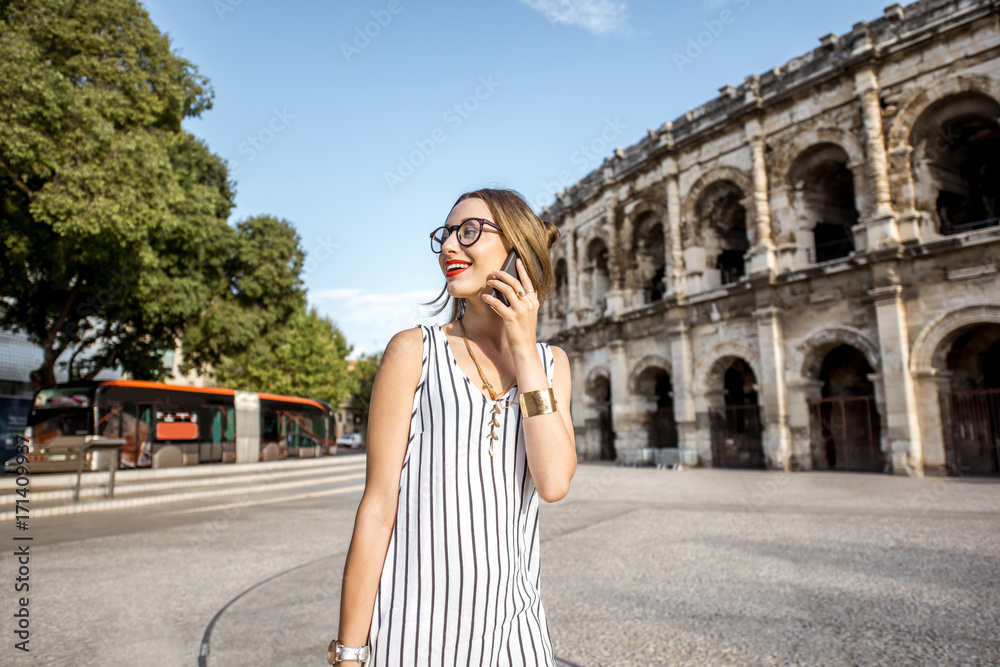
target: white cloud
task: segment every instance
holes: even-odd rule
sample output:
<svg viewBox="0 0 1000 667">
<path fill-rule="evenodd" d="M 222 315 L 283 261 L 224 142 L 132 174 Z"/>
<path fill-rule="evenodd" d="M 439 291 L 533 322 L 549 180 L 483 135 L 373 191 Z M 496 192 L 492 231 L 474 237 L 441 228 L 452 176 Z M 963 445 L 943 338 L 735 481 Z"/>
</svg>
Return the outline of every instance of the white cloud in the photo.
<svg viewBox="0 0 1000 667">
<path fill-rule="evenodd" d="M 629 26 L 627 2 L 611 0 L 519 0 L 524 4 L 544 15 L 552 26 L 559 25 L 571 25 L 583 28 L 597 35 L 616 34 L 623 36 L 631 35 L 634 31 Z"/>
<path fill-rule="evenodd" d="M 365 293 L 358 289 L 333 288 L 309 292 L 309 302 L 324 316 L 334 321 L 354 348 L 350 357 L 357 358 L 362 355 L 382 351 L 394 333 L 422 324 L 432 324 L 448 314 L 443 312 L 439 318 L 431 318 L 429 307 L 420 305 L 437 297 L 438 291 L 421 290 L 398 293 Z"/>
</svg>

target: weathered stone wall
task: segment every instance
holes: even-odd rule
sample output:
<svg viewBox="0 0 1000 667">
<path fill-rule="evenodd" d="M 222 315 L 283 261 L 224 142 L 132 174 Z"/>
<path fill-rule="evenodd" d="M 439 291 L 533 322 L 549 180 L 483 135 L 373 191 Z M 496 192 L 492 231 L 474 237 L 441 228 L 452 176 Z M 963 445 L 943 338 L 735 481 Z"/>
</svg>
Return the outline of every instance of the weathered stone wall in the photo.
<svg viewBox="0 0 1000 667">
<path fill-rule="evenodd" d="M 541 215 L 561 228 L 562 237 L 553 250 L 554 265 L 565 261 L 566 279 L 541 315 L 540 336 L 568 350 L 574 375 L 574 416 L 580 457 L 596 457 L 600 450 L 602 400 L 591 394 L 610 386 L 615 448 L 646 447 L 658 398 L 644 379 L 666 373 L 681 446 L 697 450 L 703 463 L 713 464 L 713 423 L 738 394 L 758 405 L 764 461 L 769 468 L 808 469 L 825 460 L 820 407 L 825 355 L 842 344 L 858 350 L 867 364 L 877 422 L 877 446 L 886 470 L 908 474 L 944 471 L 947 461 L 940 396 L 949 390 L 948 351 L 961 333 L 1000 319 L 1000 233 L 992 190 L 983 195 L 976 174 L 993 168 L 983 155 L 1000 141 L 1000 14 L 989 0 L 923 0 L 905 7 L 893 5 L 876 21 L 858 23 L 849 34 L 823 37 L 819 48 L 735 87 L 724 86 L 719 97 L 654 131 L 637 144 L 615 152 L 599 168 L 565 191 Z M 755 381 L 737 387 L 733 369 L 748 367 Z M 958 219 L 973 208 L 984 221 Z M 976 173 L 969 160 L 986 160 Z"/>
</svg>

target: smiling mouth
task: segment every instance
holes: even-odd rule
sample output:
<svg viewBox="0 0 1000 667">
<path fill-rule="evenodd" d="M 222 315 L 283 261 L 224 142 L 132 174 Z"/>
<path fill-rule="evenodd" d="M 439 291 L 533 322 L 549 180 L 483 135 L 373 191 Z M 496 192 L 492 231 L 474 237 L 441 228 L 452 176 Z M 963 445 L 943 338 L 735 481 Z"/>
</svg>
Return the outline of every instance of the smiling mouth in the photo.
<svg viewBox="0 0 1000 667">
<path fill-rule="evenodd" d="M 446 263 L 446 277 L 452 277 L 462 272 L 471 266 L 471 263 L 458 261 Z"/>
</svg>

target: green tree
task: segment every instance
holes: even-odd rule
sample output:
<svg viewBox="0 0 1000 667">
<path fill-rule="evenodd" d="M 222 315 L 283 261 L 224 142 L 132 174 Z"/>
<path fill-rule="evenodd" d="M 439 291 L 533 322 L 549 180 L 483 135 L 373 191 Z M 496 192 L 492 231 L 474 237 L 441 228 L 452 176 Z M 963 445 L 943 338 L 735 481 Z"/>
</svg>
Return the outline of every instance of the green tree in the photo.
<svg viewBox="0 0 1000 667">
<path fill-rule="evenodd" d="M 237 223 L 233 237 L 221 262 L 222 272 L 212 277 L 215 281 L 212 300 L 185 332 L 183 343 L 185 372 L 191 368 L 203 370 L 224 363 L 224 359 L 242 353 L 269 331 L 280 329 L 297 313 L 304 313 L 307 304 L 300 276 L 305 257 L 297 234 L 289 222 L 269 216 L 257 216 Z"/>
<path fill-rule="evenodd" d="M 355 388 L 352 394 L 355 414 L 366 415 L 370 412 L 370 401 L 375 377 L 381 362 L 382 353 L 361 356 L 351 373 Z"/>
<path fill-rule="evenodd" d="M 314 398 L 330 403 L 334 410 L 354 390 L 353 379 L 348 375 L 346 357 L 351 350 L 339 329 L 329 320 L 318 315 L 314 308 L 306 312 L 302 310 L 294 314 L 286 325 L 275 330 L 255 342 L 247 351 L 226 360 L 216 368 L 216 377 L 221 385 L 240 389 Z"/>
<path fill-rule="evenodd" d="M 181 127 L 181 121 L 211 108 L 212 92 L 193 64 L 171 52 L 169 42 L 135 0 L 0 0 L 0 255 L 0 327 L 25 333 L 45 351 L 42 366 L 31 375 L 36 387 L 54 382 L 56 361 L 67 358 L 71 377 L 86 378 L 115 363 L 138 378 L 158 379 L 164 371 L 160 357 L 186 335 L 189 323 L 207 321 L 184 342 L 187 358 L 202 368 L 238 351 L 304 301 L 298 275 L 302 251 L 290 248 L 287 223 L 248 221 L 234 230 L 226 223 L 234 198 L 225 163 Z M 258 256 L 244 257 L 246 249 L 259 248 Z M 278 283 L 268 283 L 270 273 L 279 275 Z"/>
</svg>

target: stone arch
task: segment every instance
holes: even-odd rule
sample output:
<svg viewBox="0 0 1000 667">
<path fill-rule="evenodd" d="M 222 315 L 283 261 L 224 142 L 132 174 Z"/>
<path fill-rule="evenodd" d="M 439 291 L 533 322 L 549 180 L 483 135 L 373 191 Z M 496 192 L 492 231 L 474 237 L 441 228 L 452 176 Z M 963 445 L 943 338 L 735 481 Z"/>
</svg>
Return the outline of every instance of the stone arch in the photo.
<svg viewBox="0 0 1000 667">
<path fill-rule="evenodd" d="M 878 372 L 881 363 L 878 344 L 871 336 L 860 330 L 845 326 L 821 327 L 812 331 L 796 349 L 790 367 L 804 379 L 813 379 L 817 378 L 825 356 L 833 348 L 843 343 L 856 348 L 864 355 L 870 366 Z"/>
<path fill-rule="evenodd" d="M 585 385 L 585 393 L 590 396 L 594 391 L 599 380 L 603 378 L 610 382 L 611 378 L 611 372 L 606 366 L 597 366 L 590 371 L 587 375 Z"/>
<path fill-rule="evenodd" d="M 651 368 L 661 368 L 673 377 L 672 366 L 669 360 L 659 355 L 647 355 L 641 359 L 634 367 L 630 374 L 628 386 L 631 394 L 639 394 L 639 380 L 642 373 Z"/>
<path fill-rule="evenodd" d="M 970 92 L 978 92 L 1000 102 L 1000 82 L 986 75 L 969 75 L 971 76 L 948 77 L 941 80 L 933 86 L 916 90 L 902 106 L 893 122 L 888 135 L 889 151 L 908 148 L 910 135 L 921 115 L 934 104 L 954 95 Z"/>
<path fill-rule="evenodd" d="M 743 170 L 730 166 L 720 166 L 710 170 L 697 179 L 688 191 L 689 193 L 682 206 L 682 226 L 684 233 L 682 237 L 684 246 L 699 246 L 700 230 L 695 230 L 696 218 L 696 207 L 699 199 L 707 187 L 719 181 L 730 181 L 736 184 L 742 191 L 745 197 L 749 197 L 753 192 L 753 183 L 749 175 Z M 747 206 L 747 230 L 755 230 L 753 206 Z"/>
<path fill-rule="evenodd" d="M 583 248 L 584 252 L 583 262 L 586 263 L 587 259 L 586 254 L 589 247 L 594 240 L 599 240 L 603 242 L 610 252 L 614 246 L 611 234 L 604 227 L 595 225 L 592 229 L 588 230 L 589 231 L 584 238 Z"/>
<path fill-rule="evenodd" d="M 887 142 L 889 159 L 888 170 L 894 205 L 906 217 L 924 218 L 928 213 L 918 211 L 917 180 L 914 173 L 913 157 L 915 148 L 910 145 L 911 136 L 922 116 L 933 106 L 950 98 L 967 93 L 977 93 L 1000 104 L 1000 82 L 984 74 L 943 78 L 929 87 L 917 88 L 902 104 L 889 129 Z"/>
<path fill-rule="evenodd" d="M 790 168 L 798 157 L 813 146 L 826 143 L 834 144 L 842 148 L 849 158 L 852 169 L 865 163 L 865 152 L 861 143 L 853 133 L 838 127 L 822 127 L 800 134 L 796 134 L 786 148 L 780 149 L 773 163 L 772 171 L 774 183 L 787 183 Z"/>
<path fill-rule="evenodd" d="M 945 369 L 945 356 L 950 343 L 968 326 L 982 324 L 1000 324 L 1000 303 L 993 302 L 965 306 L 941 315 L 923 329 L 914 342 L 910 360 L 910 371 L 915 374 L 926 374 Z"/>
<path fill-rule="evenodd" d="M 628 203 L 625 208 L 625 212 L 622 220 L 627 224 L 633 225 L 639 218 L 648 213 L 652 213 L 664 221 L 667 219 L 666 205 L 645 196 Z"/>
<path fill-rule="evenodd" d="M 857 209 L 863 219 L 874 212 L 874 199 L 866 169 L 866 155 L 863 145 L 852 132 L 836 127 L 822 127 L 793 137 L 787 148 L 780 149 L 772 169 L 772 188 L 790 187 L 791 172 L 797 160 L 812 149 L 828 144 L 839 147 L 847 156 L 847 167 L 851 172 Z"/>
<path fill-rule="evenodd" d="M 697 393 L 705 393 L 714 387 L 722 385 L 722 376 L 733 359 L 741 359 L 749 365 L 759 383 L 762 377 L 759 355 L 754 351 L 744 345 L 733 342 L 725 342 L 717 345 L 705 355 L 696 367 L 694 375 L 694 388 Z"/>
<path fill-rule="evenodd" d="M 569 286 L 572 279 L 571 275 L 570 262 L 562 253 L 552 255 L 553 279 L 552 293 L 546 304 L 549 310 L 550 315 L 560 318 L 564 317 L 568 309 L 569 299 Z"/>
</svg>

